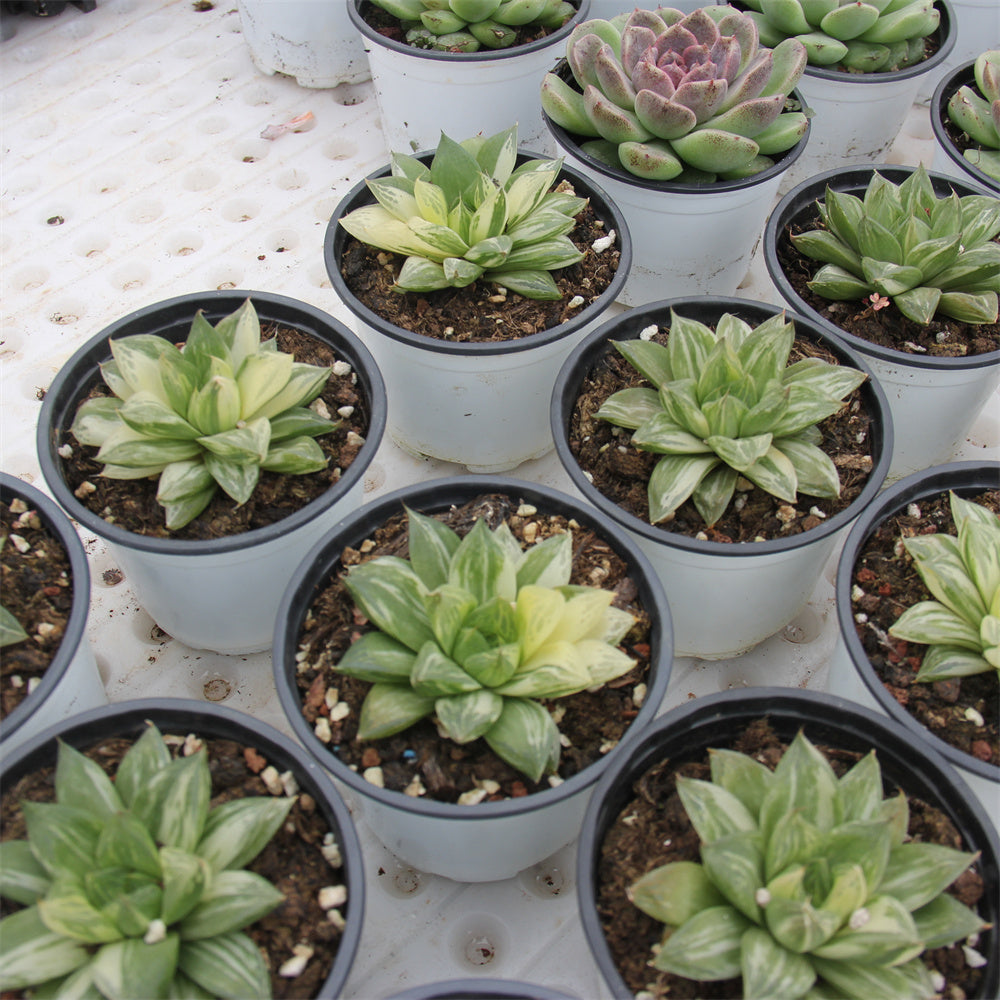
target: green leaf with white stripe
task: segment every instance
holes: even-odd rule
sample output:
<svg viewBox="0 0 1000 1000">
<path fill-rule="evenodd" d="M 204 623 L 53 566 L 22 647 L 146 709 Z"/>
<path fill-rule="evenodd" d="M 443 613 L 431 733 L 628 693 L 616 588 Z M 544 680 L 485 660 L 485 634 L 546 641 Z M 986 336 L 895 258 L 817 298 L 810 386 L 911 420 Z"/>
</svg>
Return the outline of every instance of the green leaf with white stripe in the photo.
<svg viewBox="0 0 1000 1000">
<path fill-rule="evenodd" d="M 741 939 L 740 971 L 743 983 L 743 995 L 749 997 L 804 997 L 816 981 L 816 974 L 809 959 L 780 947 L 768 932 L 753 926 L 745 932 Z"/>
<path fill-rule="evenodd" d="M 213 872 L 244 867 L 254 860 L 284 823 L 294 803 L 291 797 L 253 796 L 222 803 L 211 810 L 195 853 L 207 861 Z"/>
<path fill-rule="evenodd" d="M 790 503 L 795 503 L 798 485 L 794 465 L 773 443 L 765 455 L 743 471 L 744 476 L 774 496 Z"/>
<path fill-rule="evenodd" d="M 430 260 L 417 256 L 409 256 L 405 261 L 396 280 L 395 287 L 402 291 L 428 292 L 449 287 L 449 281 L 445 273 L 443 265 L 435 260 Z"/>
<path fill-rule="evenodd" d="M 726 900 L 720 893 L 701 865 L 691 861 L 677 861 L 660 866 L 648 872 L 631 884 L 628 891 L 629 897 L 633 904 L 653 918 L 669 925 L 679 926 L 702 910 L 711 907 L 725 905 Z"/>
<path fill-rule="evenodd" d="M 534 585 L 540 587 L 557 587 L 568 583 L 571 575 L 573 553 L 572 546 L 572 536 L 568 531 L 550 536 L 526 550 L 517 567 L 516 574 L 516 582 L 518 589 L 528 585 Z"/>
<path fill-rule="evenodd" d="M 105 1000 L 94 983 L 92 967 L 88 964 L 63 977 L 50 980 L 32 989 L 32 1000 Z"/>
<path fill-rule="evenodd" d="M 369 691 L 362 706 L 358 732 L 359 738 L 365 740 L 382 738 L 404 730 L 432 713 L 434 709 L 435 699 L 422 696 L 407 686 L 396 684 L 376 683 Z"/>
<path fill-rule="evenodd" d="M 658 461 L 650 477 L 648 488 L 651 523 L 656 524 L 668 518 L 691 494 L 704 477 L 719 463 L 719 459 L 714 453 L 709 455 L 666 455 Z"/>
<path fill-rule="evenodd" d="M 208 939 L 181 942 L 177 966 L 181 972 L 214 996 L 244 1000 L 262 1000 L 270 996 L 270 982 L 267 968 L 258 948 L 249 937 L 238 931 Z"/>
<path fill-rule="evenodd" d="M 757 831 L 757 820 L 736 796 L 711 782 L 680 776 L 677 780 L 677 792 L 694 828 L 703 842 L 710 842 L 729 835 Z"/>
<path fill-rule="evenodd" d="M 907 960 L 923 950 L 923 944 L 909 910 L 900 902 L 891 896 L 878 895 L 866 901 L 865 908 L 867 919 L 863 926 L 855 930 L 849 925 L 843 928 L 827 942 L 814 950 L 816 956 L 848 963 L 863 962 L 870 964 L 892 964 L 905 954 Z"/>
<path fill-rule="evenodd" d="M 174 847 L 165 846 L 160 849 L 163 893 L 161 919 L 169 926 L 184 918 L 198 903 L 211 880 L 212 873 L 207 861 L 195 853 Z"/>
<path fill-rule="evenodd" d="M 501 696 L 490 690 L 481 689 L 476 691 L 437 699 L 435 703 L 435 711 L 439 724 L 452 740 L 460 744 L 466 744 L 486 734 L 498 720 L 503 709 L 504 701 Z"/>
<path fill-rule="evenodd" d="M 447 225 L 429 221 L 418 216 L 414 216 L 408 220 L 408 225 L 418 238 L 425 242 L 447 258 L 454 257 L 463 257 L 469 249 L 469 245 L 453 230 Z"/>
<path fill-rule="evenodd" d="M 670 353 L 667 347 L 653 341 L 647 341 L 640 338 L 638 339 L 614 342 L 614 346 L 626 361 L 654 386 L 658 388 L 676 380 L 671 367 Z"/>
<path fill-rule="evenodd" d="M 554 772 L 558 764 L 560 751 L 559 732 L 549 712 L 536 702 L 519 698 L 505 698 L 502 712 L 497 721 L 484 737 L 490 747 L 496 754 L 536 782 L 547 772 Z"/>
<path fill-rule="evenodd" d="M 948 678 L 970 676 L 981 673 L 985 673 L 994 668 L 985 657 L 969 650 L 947 645 L 932 645 L 926 650 L 916 677 L 917 682 L 930 683 Z"/>
<path fill-rule="evenodd" d="M 908 607 L 891 627 L 889 632 L 895 637 L 930 645 L 952 645 L 978 654 L 982 648 L 979 630 L 937 601 L 924 601 Z"/>
<path fill-rule="evenodd" d="M 701 846 L 700 852 L 703 866 L 709 878 L 722 894 L 725 901 L 755 923 L 761 923 L 761 909 L 756 900 L 756 893 L 764 882 L 764 863 L 759 836 L 753 832 L 726 835 Z"/>
<path fill-rule="evenodd" d="M 634 430 L 662 412 L 657 391 L 649 388 L 635 387 L 618 391 L 603 402 L 594 417 L 605 419 L 618 426 Z"/>
<path fill-rule="evenodd" d="M 152 997 L 165 995 L 178 965 L 179 943 L 177 934 L 168 934 L 165 939 L 153 944 L 146 944 L 142 939 L 129 939 L 104 945 L 92 959 L 92 970 L 95 983 L 104 996 L 124 1000 L 147 1000 Z"/>
<path fill-rule="evenodd" d="M 23 802 L 22 809 L 29 840 L 37 858 L 52 877 L 64 874 L 81 876 L 92 868 L 92 860 L 101 828 L 100 820 L 88 811 L 56 803 Z"/>
<path fill-rule="evenodd" d="M 433 699 L 471 692 L 481 689 L 482 685 L 456 662 L 443 654 L 440 649 L 433 641 L 426 643 L 418 653 L 411 672 L 410 681 L 413 691 L 424 698 Z"/>
<path fill-rule="evenodd" d="M 711 439 L 704 439 L 690 433 L 677 423 L 661 409 L 659 409 L 637 428 L 632 438 L 632 444 L 642 450 L 662 454 L 690 455 L 707 454 L 714 450 Z M 598 416 L 602 415 L 599 410 Z"/>
<path fill-rule="evenodd" d="M 150 334 L 138 334 L 110 340 L 110 348 L 115 364 L 114 372 L 128 387 L 131 393 L 142 391 L 147 391 L 158 395 L 162 393 L 160 374 L 160 355 L 180 356 L 180 350 L 163 337 Z"/>
<path fill-rule="evenodd" d="M 62 740 L 58 740 L 57 765 L 54 785 L 57 801 L 63 805 L 91 812 L 96 816 L 107 819 L 123 808 L 122 800 L 111 781 L 98 764 Z"/>
<path fill-rule="evenodd" d="M 201 458 L 169 463 L 162 471 L 158 480 L 156 500 L 163 505 L 176 504 L 185 500 L 197 498 L 210 489 L 214 494 L 215 481 Z"/>
<path fill-rule="evenodd" d="M 417 182 L 401 177 L 391 176 L 367 179 L 366 184 L 380 206 L 392 217 L 405 223 L 412 217 L 420 214 L 420 207 L 415 191 Z M 421 182 L 427 187 L 427 181 Z"/>
<path fill-rule="evenodd" d="M 677 314 L 672 309 L 669 333 L 666 349 L 668 358 L 668 368 L 671 380 L 690 379 L 697 383 L 717 343 L 716 335 L 703 323 Z M 663 384 L 657 380 L 656 385 Z"/>
<path fill-rule="evenodd" d="M 72 972 L 89 961 L 89 953 L 84 947 L 49 929 L 44 923 L 36 906 L 31 906 L 0 919 L 0 939 L 4 943 L 0 953 L 0 991 L 14 991 L 31 987 L 38 981 L 39 969 L 44 969 L 46 977 L 54 979 Z"/>
<path fill-rule="evenodd" d="M 26 906 L 33 904 L 48 890 L 51 880 L 47 871 L 34 855 L 29 840 L 9 840 L 0 842 L 0 895 L 8 899 Z"/>
<path fill-rule="evenodd" d="M 942 893 L 933 900 L 915 910 L 912 915 L 919 938 L 928 950 L 949 945 L 985 930 L 987 926 L 980 916 L 948 893 Z"/>
<path fill-rule="evenodd" d="M 593 684 L 584 652 L 587 642 L 572 643 L 562 640 L 547 643 L 530 657 L 523 660 L 519 669 L 510 680 L 496 689 L 499 694 L 511 699 L 534 699 L 563 697 L 585 689 Z"/>
<path fill-rule="evenodd" d="M 157 772 L 137 795 L 131 805 L 131 810 L 148 828 L 158 843 L 189 851 L 193 850 L 201 837 L 209 810 L 211 791 L 211 780 L 203 757 L 204 749 L 190 756 L 178 758 Z"/>
<path fill-rule="evenodd" d="M 817 958 L 812 960 L 813 967 L 824 982 L 834 989 L 837 995 L 862 998 L 875 997 L 892 997 L 896 1000 L 916 1000 L 935 995 L 934 985 L 926 966 L 918 959 L 895 967 L 838 962 Z"/>
<path fill-rule="evenodd" d="M 488 270 L 484 277 L 492 282 L 527 298 L 552 301 L 560 300 L 562 295 L 551 275 L 547 271 L 535 270 L 502 270 Z"/>
<path fill-rule="evenodd" d="M 364 634 L 350 646 L 335 668 L 338 672 L 348 676 L 371 682 L 401 683 L 408 680 L 417 655 L 412 650 L 381 631 L 372 631 Z"/>
<path fill-rule="evenodd" d="M 915 910 L 929 902 L 939 894 L 970 866 L 977 855 L 959 851 L 941 844 L 912 842 L 899 845 L 893 850 L 883 877 L 877 888 L 879 893 L 895 896 L 910 911 Z"/>
<path fill-rule="evenodd" d="M 516 596 L 516 571 L 504 550 L 497 542 L 484 519 L 478 519 L 471 530 L 466 534 L 453 554 L 449 570 L 448 582 L 466 590 L 481 604 L 498 597 L 513 601 Z"/>
<path fill-rule="evenodd" d="M 67 938 L 86 945 L 96 945 L 118 940 L 123 937 L 122 932 L 111 917 L 92 906 L 84 891 L 82 881 L 76 877 L 62 876 L 54 880 L 46 897 L 38 902 L 37 908 L 43 922 L 51 930 Z"/>
<path fill-rule="evenodd" d="M 743 934 L 753 926 L 744 916 L 730 906 L 715 906 L 702 910 L 669 935 L 653 958 L 652 964 L 655 968 L 700 981 L 717 981 L 737 977 L 740 973 L 741 941 Z"/>
<path fill-rule="evenodd" d="M 343 582 L 352 598 L 369 620 L 379 628 L 416 652 L 427 642 L 434 638 L 425 609 L 427 589 L 409 563 L 397 557 L 381 557 L 375 560 L 352 567 Z"/>
<path fill-rule="evenodd" d="M 85 401 L 78 409 L 71 426 L 70 431 L 80 444 L 93 447 L 101 447 L 112 433 L 122 425 L 118 413 L 123 404 L 121 399 L 114 397 L 98 397 Z"/>
<path fill-rule="evenodd" d="M 757 815 L 765 797 L 774 781 L 773 771 L 748 755 L 725 748 L 711 748 L 709 755 L 710 768 L 712 781 L 736 796 L 753 815 Z"/>
<path fill-rule="evenodd" d="M 157 772 L 169 765 L 171 756 L 156 725 L 149 724 L 129 749 L 119 764 L 116 772 L 115 787 L 125 804 L 130 808 L 138 793 L 148 785 Z"/>
<path fill-rule="evenodd" d="M 783 437 L 774 443 L 776 449 L 788 459 L 794 468 L 798 492 L 811 496 L 832 499 L 839 496 L 841 486 L 838 472 L 831 458 L 820 448 L 800 438 Z"/>
<path fill-rule="evenodd" d="M 328 465 L 328 458 L 318 443 L 311 437 L 301 436 L 291 440 L 272 442 L 264 458 L 260 463 L 260 469 L 285 474 L 301 475 L 320 471 Z"/>
<path fill-rule="evenodd" d="M 198 940 L 243 929 L 266 915 L 284 900 L 284 895 L 267 880 L 257 874 L 246 871 L 221 871 L 215 875 L 197 905 L 181 922 L 178 931 L 182 941 Z"/>
<path fill-rule="evenodd" d="M 127 811 L 121 811 L 106 819 L 95 848 L 94 861 L 101 868 L 115 868 L 139 872 L 154 879 L 159 879 L 162 875 L 159 852 L 155 841 L 144 823 Z"/>
</svg>

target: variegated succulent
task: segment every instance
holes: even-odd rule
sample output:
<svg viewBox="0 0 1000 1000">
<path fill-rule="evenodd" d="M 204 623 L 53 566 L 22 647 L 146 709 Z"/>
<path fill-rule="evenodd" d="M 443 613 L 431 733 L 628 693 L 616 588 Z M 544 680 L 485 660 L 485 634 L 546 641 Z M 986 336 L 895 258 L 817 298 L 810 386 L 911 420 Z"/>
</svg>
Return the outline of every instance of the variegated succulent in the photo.
<svg viewBox="0 0 1000 1000">
<path fill-rule="evenodd" d="M 249 499 L 263 470 L 287 474 L 306 474 L 324 469 L 328 461 L 314 438 L 334 430 L 338 424 L 307 406 L 322 392 L 331 369 L 293 361 L 293 355 L 277 351 L 275 339 L 261 341 L 259 318 L 250 300 L 213 327 L 199 310 L 183 347 L 150 333 L 110 340 L 112 360 L 101 366 L 102 377 L 114 396 L 90 398 L 79 407 L 70 431 L 80 444 L 99 448 L 96 457 L 106 478 L 127 479 L 158 477 L 157 501 L 165 508 L 167 529 L 181 528 L 204 510 L 219 487 L 240 505 Z"/>
<path fill-rule="evenodd" d="M 31 989 L 34 997 L 270 997 L 270 978 L 260 950 L 242 930 L 274 909 L 285 897 L 269 881 L 245 869 L 284 823 L 294 800 L 288 797 L 244 797 L 212 807 L 210 774 L 205 749 L 174 759 L 158 730 L 152 724 L 122 757 L 113 782 L 98 764 L 60 740 L 55 778 L 56 802 L 22 802 L 28 839 L 0 842 L 0 894 L 23 907 L 0 921 L 0 991 Z"/>
<path fill-rule="evenodd" d="M 839 474 L 830 457 L 818 446 L 822 436 L 816 424 L 840 410 L 846 397 L 867 378 L 862 371 L 809 357 L 787 365 L 795 337 L 794 325 L 780 312 L 754 327 L 730 313 L 723 314 L 714 328 L 671 312 L 667 346 L 642 338 L 614 343 L 618 351 L 651 385 L 618 390 L 601 405 L 595 416 L 632 431 L 630 443 L 636 448 L 661 455 L 649 478 L 648 495 L 651 524 L 670 519 L 679 506 L 690 497 L 707 525 L 714 525 L 728 507 L 741 476 L 782 500 L 793 503 L 800 491 L 814 497 L 837 497 L 840 492 Z"/>
<path fill-rule="evenodd" d="M 641 910 L 667 925 L 650 963 L 656 968 L 695 980 L 712 981 L 741 977 L 744 997 L 923 998 L 938 992 L 920 954 L 976 934 L 986 926 L 978 915 L 944 891 L 977 857 L 939 844 L 906 840 L 909 807 L 904 793 L 884 799 L 881 769 L 873 750 L 839 779 L 822 753 L 800 731 L 773 771 L 749 756 L 727 749 L 710 750 L 711 781 L 678 776 L 677 792 L 699 839 L 701 862 L 676 861 L 652 870 L 630 886 L 630 898 Z"/>
<path fill-rule="evenodd" d="M 429 166 L 410 155 L 396 153 L 391 156 L 391 175 L 366 181 L 377 203 L 352 210 L 340 219 L 340 225 L 362 243 L 406 257 L 393 287 L 400 292 L 427 292 L 450 287 L 462 288 L 481 278 L 529 298 L 555 300 L 562 297 L 550 272 L 578 262 L 584 256 L 566 235 L 575 227 L 575 217 L 588 203 L 562 186 L 553 190 L 563 161 L 529 158 L 517 167 L 517 126 L 490 137 L 477 136 L 458 143 L 443 134 Z"/>
<path fill-rule="evenodd" d="M 576 7 L 565 0 L 371 0 L 375 4 L 400 21 L 408 43 L 414 47 L 453 52 L 475 52 L 481 48 L 500 49 L 513 45 L 517 39 L 517 27 L 557 29 L 576 13 Z"/>
<path fill-rule="evenodd" d="M 966 160 L 995 180 L 1000 182 L 1000 48 L 983 52 L 974 60 L 973 69 L 977 90 L 964 84 L 948 99 L 947 111 L 950 121 L 963 130 L 978 148 L 965 149 L 962 154 Z"/>
<path fill-rule="evenodd" d="M 943 532 L 903 539 L 903 544 L 915 567 L 934 599 L 920 602 L 906 609 L 889 630 L 891 636 L 927 645 L 916 680 L 928 682 L 1000 670 L 1000 519 L 989 509 L 950 492 L 949 497 L 952 516 L 956 526 L 957 537 Z"/>
<path fill-rule="evenodd" d="M 722 4 L 684 13 L 673 8 L 637 9 L 624 20 L 587 20 L 573 29 L 566 48 L 567 59 L 576 87 L 552 72 L 545 76 L 541 90 L 542 106 L 549 118 L 581 140 L 581 148 L 596 158 L 645 179 L 697 183 L 750 176 L 774 165 L 773 157 L 792 148 L 808 130 L 807 117 L 800 111 L 786 110 L 786 99 L 806 68 L 806 50 L 796 39 L 783 42 L 772 50 L 759 46 L 757 27 L 747 14 Z"/>
<path fill-rule="evenodd" d="M 825 199 L 815 202 L 823 227 L 790 236 L 797 251 L 823 264 L 807 286 L 816 293 L 831 300 L 860 300 L 876 293 L 889 298 L 905 317 L 925 325 L 938 313 L 972 325 L 997 322 L 1000 273 L 1000 198 L 977 194 L 937 196 L 927 171 L 920 165 L 897 186 L 875 170 L 862 198 L 827 187 Z"/>
<path fill-rule="evenodd" d="M 790 36 L 805 44 L 811 66 L 834 66 L 856 73 L 891 72 L 921 62 L 926 58 L 926 41 L 939 27 L 940 15 L 932 0 L 744 0 L 759 29 L 762 44 L 774 46 Z"/>
<path fill-rule="evenodd" d="M 537 700 L 559 698 L 599 686 L 629 671 L 635 663 L 617 645 L 635 622 L 630 612 L 612 606 L 613 593 L 596 588 L 571 585 L 572 540 L 570 532 L 555 534 L 523 550 L 505 523 L 492 531 L 481 518 L 463 538 L 436 518 L 408 509 L 409 560 L 384 555 L 350 568 L 343 583 L 363 614 L 378 628 L 355 640 L 335 668 L 341 673 L 373 683 L 362 706 L 358 738 L 376 739 L 399 732 L 431 714 L 446 737 L 464 745 L 482 736 L 495 753 L 534 781 L 558 767 L 561 738 L 551 713 Z"/>
</svg>

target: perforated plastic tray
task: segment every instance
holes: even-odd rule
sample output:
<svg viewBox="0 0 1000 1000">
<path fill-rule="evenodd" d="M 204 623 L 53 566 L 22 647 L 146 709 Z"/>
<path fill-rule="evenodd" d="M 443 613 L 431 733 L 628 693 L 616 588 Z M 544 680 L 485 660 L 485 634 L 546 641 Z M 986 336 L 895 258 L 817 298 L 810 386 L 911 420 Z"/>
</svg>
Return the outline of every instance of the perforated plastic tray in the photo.
<svg viewBox="0 0 1000 1000">
<path fill-rule="evenodd" d="M 101 0 L 90 13 L 71 5 L 55 18 L 11 18 L 15 33 L 0 43 L 2 130 L 0 334 L 2 469 L 44 489 L 35 453 L 34 434 L 41 395 L 70 353 L 114 319 L 161 298 L 218 287 L 266 290 L 300 298 L 352 325 L 351 315 L 333 295 L 323 264 L 323 232 L 337 202 L 355 182 L 387 160 L 370 83 L 309 91 L 287 77 L 261 75 L 250 62 L 234 3 L 197 4 L 189 0 Z M 599 979 L 576 921 L 573 845 L 508 882 L 467 886 L 410 870 L 384 850 L 360 822 L 368 878 L 365 929 L 345 996 L 377 999 L 422 982 L 473 975 L 524 979 L 590 998 L 599 995 Z M 269 654 L 229 657 L 192 650 L 159 632 L 137 604 L 100 541 L 83 533 L 94 582 L 89 631 L 111 701 L 158 694 L 220 700 L 289 732 L 273 689 Z M 677 660 L 664 708 L 716 690 L 767 683 L 820 687 L 835 634 L 832 587 L 834 556 L 800 618 L 749 654 L 723 663 Z M 409 482 L 460 472 L 455 466 L 410 458 L 386 440 L 364 482 L 369 499 Z M 933 144 L 925 107 L 914 107 L 889 158 L 892 162 L 931 163 Z M 995 460 L 1000 454 L 1000 406 L 995 398 L 976 422 L 961 458 Z M 552 456 L 519 467 L 515 475 L 572 492 L 570 482 Z M 309 111 L 316 117 L 313 130 L 264 140 L 261 131 Z M 758 259 L 739 294 L 772 301 L 774 293 Z"/>
</svg>

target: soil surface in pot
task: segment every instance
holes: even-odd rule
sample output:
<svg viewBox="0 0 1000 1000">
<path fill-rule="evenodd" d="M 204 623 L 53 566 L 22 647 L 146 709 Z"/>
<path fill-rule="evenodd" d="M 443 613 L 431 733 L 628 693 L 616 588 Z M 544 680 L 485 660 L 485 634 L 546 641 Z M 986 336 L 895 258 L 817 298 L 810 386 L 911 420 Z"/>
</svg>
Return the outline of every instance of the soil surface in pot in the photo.
<svg viewBox="0 0 1000 1000">
<path fill-rule="evenodd" d="M 343 884 L 341 868 L 332 866 L 323 855 L 324 838 L 332 832 L 312 796 L 300 792 L 286 822 L 247 869 L 264 877 L 285 894 L 285 900 L 269 914 L 245 930 L 261 950 L 270 970 L 272 997 L 305 1000 L 317 996 L 337 954 L 341 931 L 319 904 L 317 895 L 322 887 Z M 184 732 L 171 737 L 171 728 L 160 729 L 175 756 L 194 751 L 202 741 L 207 750 L 212 781 L 212 807 L 233 799 L 271 794 L 260 775 L 270 763 L 254 748 L 229 739 L 213 738 L 200 741 Z M 53 767 L 34 772 L 5 788 L 0 804 L 0 840 L 23 839 L 26 835 L 20 801 L 48 802 L 54 800 Z M 130 738 L 110 737 L 83 751 L 110 775 L 115 774 L 118 764 L 133 742 Z M 282 977 L 279 972 L 281 965 L 293 956 L 293 947 L 303 943 L 314 950 L 302 974 L 295 978 Z M 5 915 L 21 907 L 4 900 L 0 904 L 0 914 Z M 3 993 L 4 1000 L 24 996 L 20 993 Z"/>
<path fill-rule="evenodd" d="M 305 475 L 283 475 L 262 470 L 258 484 L 248 502 L 239 507 L 220 488 L 203 512 L 183 528 L 168 532 L 164 522 L 164 510 L 156 501 L 158 479 L 126 480 L 107 479 L 100 474 L 102 465 L 93 459 L 98 449 L 81 447 L 66 429 L 62 437 L 73 453 L 60 459 L 62 476 L 79 500 L 97 516 L 137 534 L 182 540 L 209 539 L 235 535 L 276 523 L 331 490 L 362 449 L 369 424 L 371 407 L 353 369 L 343 375 L 332 373 L 320 397 L 333 420 L 341 420 L 336 430 L 315 439 L 329 460 L 326 469 Z M 293 354 L 296 362 L 332 366 L 340 360 L 330 346 L 298 330 L 262 323 L 262 340 L 277 336 L 279 351 Z M 90 386 L 88 395 L 111 395 L 102 380 Z"/>
<path fill-rule="evenodd" d="M 356 736 L 362 701 L 372 685 L 336 673 L 334 667 L 351 643 L 369 628 L 341 583 L 342 567 L 319 591 L 307 615 L 299 640 L 301 660 L 297 680 L 303 699 L 302 714 L 312 726 L 325 716 L 331 730 L 330 751 L 346 764 L 360 770 L 378 767 L 385 787 L 452 803 L 466 792 L 490 801 L 520 796 L 551 787 L 546 777 L 536 784 L 494 754 L 482 738 L 463 746 L 442 738 L 429 718 L 392 737 L 363 743 Z M 573 531 L 573 563 L 571 583 L 615 591 L 614 605 L 628 610 L 638 620 L 620 645 L 637 663 L 632 670 L 594 692 L 585 691 L 568 697 L 542 702 L 554 717 L 564 738 L 558 778 L 566 779 L 597 760 L 616 744 L 638 712 L 650 666 L 650 620 L 625 563 L 601 537 L 560 515 L 548 515 L 513 496 L 489 494 L 434 515 L 464 537 L 480 516 L 494 529 L 504 520 L 523 547 L 557 532 Z M 348 567 L 381 555 L 408 556 L 406 517 L 399 515 L 376 530 L 358 549 L 347 548 L 341 564 Z"/>
<path fill-rule="evenodd" d="M 0 719 L 5 718 L 29 695 L 58 652 L 72 608 L 73 588 L 70 560 L 58 536 L 47 528 L 33 508 L 19 498 L 13 496 L 10 504 L 0 501 L 0 539 L 4 539 L 0 564 L 0 605 L 12 613 L 29 637 L 4 648 L 0 657 Z"/>
<path fill-rule="evenodd" d="M 980 760 L 1000 768 L 1000 693 L 996 671 L 929 684 L 915 680 L 927 646 L 888 636 L 888 630 L 904 610 L 921 601 L 934 599 L 918 574 L 910 556 L 904 550 L 900 539 L 939 532 L 956 534 L 947 492 L 910 504 L 882 522 L 860 549 L 853 571 L 852 606 L 857 634 L 874 670 L 888 691 L 918 722 L 947 743 Z M 964 497 L 1000 514 L 1000 489 Z"/>
<path fill-rule="evenodd" d="M 601 924 L 618 971 L 632 992 L 647 990 L 652 998 L 740 998 L 742 994 L 740 979 L 702 983 L 655 970 L 649 964 L 652 946 L 661 941 L 664 926 L 628 902 L 626 890 L 639 876 L 670 861 L 700 861 L 699 840 L 675 791 L 676 774 L 710 781 L 707 754 L 689 762 L 663 761 L 645 772 L 633 785 L 630 797 L 606 833 L 599 851 L 595 881 L 596 901 Z M 967 967 L 960 944 L 925 952 L 925 962 L 944 976 L 947 984 L 939 995 L 957 999 L 976 994 L 984 970 Z M 944 813 L 910 796 L 910 838 L 964 849 L 960 835 Z M 749 725 L 726 745 L 749 755 L 773 768 L 786 748 L 765 718 Z M 967 906 L 976 907 L 985 887 L 975 865 L 960 876 L 949 891 Z M 857 761 L 859 754 L 818 745 L 837 773 L 841 774 Z"/>
<path fill-rule="evenodd" d="M 819 425 L 823 434 L 822 449 L 833 459 L 841 479 L 841 496 L 833 500 L 802 496 L 791 506 L 741 478 L 736 496 L 718 522 L 709 529 L 690 499 L 679 508 L 672 520 L 659 525 L 666 532 L 724 543 L 748 542 L 790 536 L 812 529 L 851 504 L 864 487 L 873 468 L 870 434 L 871 418 L 862 407 L 857 390 L 840 410 Z M 631 446 L 627 432 L 593 415 L 613 393 L 627 387 L 651 385 L 613 348 L 593 367 L 582 382 L 570 418 L 568 437 L 569 449 L 594 486 L 615 503 L 644 522 L 649 523 L 648 479 L 660 456 Z M 797 337 L 788 363 L 811 355 L 836 364 L 838 358 L 820 344 Z M 661 327 L 651 340 L 666 345 L 668 328 Z"/>
<path fill-rule="evenodd" d="M 405 257 L 375 249 L 349 236 L 345 242 L 340 271 L 350 291 L 366 306 L 387 321 L 417 334 L 453 342 L 494 342 L 518 339 L 555 327 L 571 319 L 600 296 L 613 281 L 621 259 L 617 243 L 600 252 L 593 250 L 594 242 L 610 234 L 589 204 L 577 217 L 577 226 L 567 235 L 584 255 L 580 262 L 551 272 L 562 298 L 549 301 L 528 298 L 481 279 L 463 288 L 449 288 L 427 293 L 393 291 L 393 286 Z M 570 305 L 579 296 L 583 301 L 577 305 Z M 570 185 L 564 180 L 557 188 Z"/>
<path fill-rule="evenodd" d="M 366 0 L 361 6 L 359 12 L 363 20 L 378 33 L 391 40 L 403 44 L 408 44 L 405 37 L 406 31 L 402 28 L 400 20 L 394 17 L 382 8 Z M 556 28 L 545 28 L 529 25 L 515 26 L 511 26 L 517 36 L 513 46 L 509 46 L 505 49 L 496 50 L 499 55 L 511 48 L 542 39 L 560 29 Z M 488 49 L 479 49 L 480 52 L 488 52 Z"/>
<path fill-rule="evenodd" d="M 791 242 L 789 234 L 824 228 L 815 209 L 811 207 L 808 211 L 802 211 L 778 237 L 777 256 L 783 272 L 797 294 L 805 302 L 825 319 L 856 337 L 876 345 L 910 354 L 940 357 L 964 357 L 1000 350 L 1000 322 L 978 325 L 966 324 L 942 315 L 935 316 L 927 325 L 917 323 L 903 315 L 893 303 L 877 309 L 869 300 L 851 301 L 832 301 L 816 294 L 806 285 L 823 264 L 799 254 Z"/>
</svg>

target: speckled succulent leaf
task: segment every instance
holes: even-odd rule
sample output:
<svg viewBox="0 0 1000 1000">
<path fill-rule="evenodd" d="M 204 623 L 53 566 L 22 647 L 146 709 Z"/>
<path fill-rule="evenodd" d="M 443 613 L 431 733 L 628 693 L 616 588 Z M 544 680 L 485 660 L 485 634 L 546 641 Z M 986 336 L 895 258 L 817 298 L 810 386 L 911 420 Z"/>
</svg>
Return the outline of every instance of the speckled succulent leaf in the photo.
<svg viewBox="0 0 1000 1000">
<path fill-rule="evenodd" d="M 266 996 L 270 988 L 269 975 L 261 952 L 247 934 L 232 932 L 212 938 L 181 943 L 177 968 L 198 985 L 215 995 L 224 995 L 228 989 L 235 996 L 257 997 Z"/>
<path fill-rule="evenodd" d="M 395 638 L 416 652 L 433 637 L 425 608 L 426 588 L 408 561 L 397 557 L 384 557 L 376 564 L 368 562 L 353 567 L 344 579 L 345 586 L 354 601 L 367 617 L 382 631 Z"/>
<path fill-rule="evenodd" d="M 733 908 L 725 905 L 705 908 L 687 920 L 664 941 L 652 960 L 653 967 L 693 979 L 708 981 L 718 981 L 740 975 L 740 940 L 753 925 Z"/>
<path fill-rule="evenodd" d="M 641 910 L 661 922 L 679 925 L 698 912 L 712 906 L 725 905 L 726 900 L 705 873 L 703 866 L 694 862 L 680 861 L 663 865 L 650 871 L 632 883 L 629 889 L 629 900 Z"/>
</svg>

